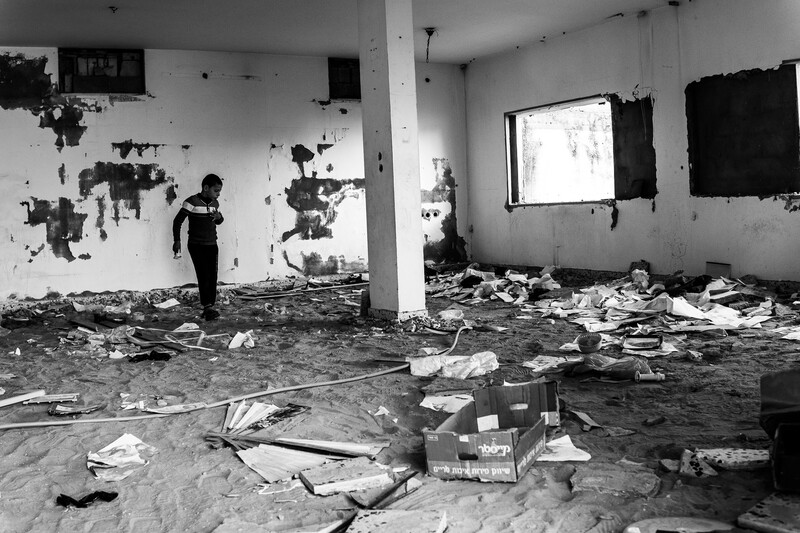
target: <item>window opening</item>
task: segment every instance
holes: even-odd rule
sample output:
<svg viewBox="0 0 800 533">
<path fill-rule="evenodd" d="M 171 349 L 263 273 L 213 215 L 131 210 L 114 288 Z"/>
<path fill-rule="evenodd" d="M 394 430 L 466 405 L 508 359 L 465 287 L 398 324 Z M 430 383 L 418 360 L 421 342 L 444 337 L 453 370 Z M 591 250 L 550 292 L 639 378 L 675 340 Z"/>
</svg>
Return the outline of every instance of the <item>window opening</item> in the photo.
<svg viewBox="0 0 800 533">
<path fill-rule="evenodd" d="M 509 186 L 509 205 L 520 205 L 591 202 L 642 197 L 652 198 L 656 195 L 655 153 L 652 141 L 652 102 L 650 97 L 624 102 L 613 94 L 608 97 L 599 96 L 506 113 L 507 162 Z"/>
<path fill-rule="evenodd" d="M 796 193 L 800 192 L 800 125 L 798 107 L 797 65 L 787 64 L 776 69 L 743 71 L 732 74 L 710 76 L 688 84 L 685 92 L 689 145 L 690 193 L 695 196 L 757 196 Z"/>
<path fill-rule="evenodd" d="M 59 88 L 62 93 L 110 93 L 145 94 L 144 63 L 144 50 L 102 49 L 58 49 Z"/>
<path fill-rule="evenodd" d="M 361 100 L 361 95 L 360 74 L 359 59 L 328 58 L 329 98 L 333 100 L 338 99 L 348 99 Z"/>
</svg>

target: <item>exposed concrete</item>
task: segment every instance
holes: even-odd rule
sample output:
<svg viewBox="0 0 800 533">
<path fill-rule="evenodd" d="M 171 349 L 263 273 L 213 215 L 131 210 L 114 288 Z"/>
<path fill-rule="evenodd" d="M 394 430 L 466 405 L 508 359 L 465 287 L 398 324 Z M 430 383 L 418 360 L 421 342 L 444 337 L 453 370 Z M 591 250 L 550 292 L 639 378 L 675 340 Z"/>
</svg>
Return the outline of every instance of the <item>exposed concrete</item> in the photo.
<svg viewBox="0 0 800 533">
<path fill-rule="evenodd" d="M 419 148 L 411 0 L 359 0 L 359 34 L 362 90 L 364 159 L 367 196 L 368 244 L 371 306 L 378 310 L 402 315 L 416 313 L 425 308 L 419 165 Z"/>
</svg>

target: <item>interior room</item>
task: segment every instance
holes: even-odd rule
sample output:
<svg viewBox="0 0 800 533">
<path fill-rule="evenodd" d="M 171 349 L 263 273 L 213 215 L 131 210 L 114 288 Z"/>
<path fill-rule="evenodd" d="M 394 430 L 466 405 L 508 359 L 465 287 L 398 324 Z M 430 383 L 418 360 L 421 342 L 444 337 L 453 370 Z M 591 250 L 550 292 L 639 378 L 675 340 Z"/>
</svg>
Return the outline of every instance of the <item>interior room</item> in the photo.
<svg viewBox="0 0 800 533">
<path fill-rule="evenodd" d="M 773 400 L 800 413 L 800 395 L 781 373 L 797 365 L 800 233 L 800 4 L 791 0 L 170 0 L 0 0 L 0 241 L 0 521 L 11 531 L 630 531 L 800 531 L 800 473 L 768 417 Z M 294 451 L 323 446 L 328 467 L 354 455 L 381 467 L 391 492 L 375 478 L 323 497 L 304 473 L 272 478 L 252 465 L 289 463 L 288 457 L 244 459 L 253 450 L 279 447 L 279 438 L 310 439 Z M 512 480 L 459 451 L 460 467 L 436 463 L 434 444 L 462 430 L 481 435 L 483 405 L 517 405 L 492 416 L 513 436 Z M 90 457 L 123 434 L 138 440 L 124 445 L 138 467 L 116 478 Z M 210 290 L 197 267 L 195 221 L 209 214 L 215 256 Z M 231 430 L 252 401 L 273 405 L 285 418 L 239 431 Z M 454 355 L 477 365 L 465 375 L 421 371 L 417 359 Z M 466 398 L 467 412 L 419 405 L 434 395 Z M 622 374 L 587 364 L 593 352 L 632 364 Z M 710 475 L 715 449 L 748 453 Z M 367 453 L 332 451 L 330 442 L 384 445 Z M 576 455 L 559 461 L 552 440 L 569 436 Z M 518 412 L 541 395 L 534 417 Z M 780 472 L 775 465 L 785 456 L 795 466 Z"/>
</svg>

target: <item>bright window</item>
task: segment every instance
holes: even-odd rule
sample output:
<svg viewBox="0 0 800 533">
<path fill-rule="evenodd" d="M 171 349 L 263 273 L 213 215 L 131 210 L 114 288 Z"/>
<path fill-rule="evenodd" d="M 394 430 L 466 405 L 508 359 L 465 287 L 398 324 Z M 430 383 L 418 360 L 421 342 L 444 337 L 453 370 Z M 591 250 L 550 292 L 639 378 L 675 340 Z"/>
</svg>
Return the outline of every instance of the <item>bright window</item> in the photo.
<svg viewBox="0 0 800 533">
<path fill-rule="evenodd" d="M 613 137 L 611 104 L 603 98 L 599 97 L 567 103 L 525 110 L 507 114 L 508 163 L 511 197 L 510 204 L 572 203 L 613 199 L 615 195 Z"/>
</svg>

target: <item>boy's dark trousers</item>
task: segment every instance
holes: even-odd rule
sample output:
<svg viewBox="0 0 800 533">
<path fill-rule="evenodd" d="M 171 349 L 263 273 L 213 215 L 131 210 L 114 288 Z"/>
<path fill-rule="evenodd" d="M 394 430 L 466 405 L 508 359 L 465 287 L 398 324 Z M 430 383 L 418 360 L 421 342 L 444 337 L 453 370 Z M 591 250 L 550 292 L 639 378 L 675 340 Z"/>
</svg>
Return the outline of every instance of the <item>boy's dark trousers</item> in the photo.
<svg viewBox="0 0 800 533">
<path fill-rule="evenodd" d="M 218 247 L 216 244 L 212 245 L 203 245 L 188 243 L 187 247 L 194 266 L 197 278 L 200 302 L 203 307 L 209 307 L 215 305 L 218 265 Z"/>
</svg>

